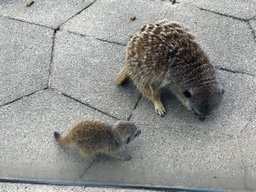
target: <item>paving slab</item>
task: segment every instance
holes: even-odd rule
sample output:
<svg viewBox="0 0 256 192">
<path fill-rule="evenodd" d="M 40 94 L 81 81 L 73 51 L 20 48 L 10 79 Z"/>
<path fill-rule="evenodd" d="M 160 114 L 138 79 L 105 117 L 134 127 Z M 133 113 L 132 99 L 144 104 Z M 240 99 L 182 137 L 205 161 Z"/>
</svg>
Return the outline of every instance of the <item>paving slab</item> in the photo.
<svg viewBox="0 0 256 192">
<path fill-rule="evenodd" d="M 176 97 L 169 92 L 164 90 L 162 94 L 162 101 L 167 111 L 167 113 L 164 118 L 157 116 L 154 111 L 153 104 L 143 97 L 142 97 L 132 115 L 131 120 L 140 123 L 154 125 L 157 127 L 165 126 L 170 127 L 174 124 L 182 124 L 189 125 L 191 130 L 195 129 L 201 132 L 205 132 L 218 135 L 221 134 L 233 137 L 237 137 L 249 121 L 253 121 L 255 105 L 255 96 L 256 86 L 255 78 L 250 76 L 228 72 L 220 70 L 217 70 L 217 77 L 222 86 L 225 91 L 221 105 L 210 114 L 209 114 L 204 121 L 200 121 L 196 115 L 186 109 Z"/>
<path fill-rule="evenodd" d="M 255 184 L 256 176 L 256 163 L 255 161 L 256 157 L 255 153 L 256 149 L 256 136 L 255 125 L 256 127 L 255 119 L 254 121 L 247 124 L 241 132 L 241 133 L 238 138 L 239 143 L 240 145 L 242 162 L 244 166 L 245 171 L 245 175 L 246 185 L 247 189 L 254 190 L 256 189 L 256 182 Z"/>
<path fill-rule="evenodd" d="M 86 174 L 83 178 L 87 179 L 86 175 L 91 176 L 95 173 L 100 172 L 105 174 L 99 177 L 104 179 L 108 182 L 116 182 L 121 183 L 127 180 L 132 183 L 142 183 L 138 178 L 143 178 L 144 183 L 153 185 L 170 186 L 182 186 L 194 188 L 231 189 L 243 189 L 254 188 L 254 184 L 248 185 L 248 182 L 254 181 L 254 177 L 247 176 L 247 172 L 244 166 L 250 166 L 255 164 L 255 158 L 250 158 L 250 163 L 242 162 L 240 151 L 241 148 L 250 153 L 254 150 L 254 147 L 249 147 L 249 152 L 245 143 L 242 148 L 237 141 L 241 131 L 247 126 L 251 129 L 255 128 L 247 124 L 255 120 L 255 78 L 250 76 L 222 71 L 217 71 L 217 75 L 225 90 L 223 102 L 220 107 L 207 117 L 205 121 L 199 121 L 195 115 L 187 110 L 176 98 L 167 91 L 163 92 L 163 103 L 167 110 L 167 114 L 164 118 L 158 117 L 153 110 L 153 105 L 144 98 L 140 100 L 131 118 L 142 130 L 142 136 L 133 150 L 135 151 L 133 164 L 122 164 L 122 171 L 113 165 L 94 165 Z M 107 174 L 107 170 L 116 170 L 117 173 L 111 177 Z M 254 171 L 249 173 L 254 175 Z"/>
<path fill-rule="evenodd" d="M 182 25 L 190 30 L 192 34 L 194 34 L 205 52 L 209 55 L 211 61 L 215 66 L 235 71 L 256 75 L 256 48 L 256 43 L 252 32 L 248 23 L 234 19 L 209 12 L 201 10 L 197 8 L 182 4 L 174 4 L 170 9 L 166 15 L 165 19 L 177 21 Z"/>
<path fill-rule="evenodd" d="M 207 0 L 201 1 L 203 0 L 178 0 L 178 2 L 184 3 L 196 6 L 200 8 L 223 14 L 229 16 L 231 16 L 243 19 L 249 19 L 255 16 L 256 14 L 256 2 L 253 0 L 228 0 L 224 1 L 218 0 L 210 0 L 212 1 Z"/>
<path fill-rule="evenodd" d="M 115 82 L 116 76 L 117 74 L 124 64 L 125 57 L 124 46 L 114 44 L 70 33 L 64 31 L 60 31 L 56 35 L 54 54 L 50 80 L 50 86 L 65 94 L 70 96 L 99 110 L 121 119 L 127 119 L 130 115 L 136 104 L 139 98 L 140 94 L 132 84 L 126 84 L 126 86 L 118 87 Z"/>
<path fill-rule="evenodd" d="M 99 0 L 91 6 L 80 14 L 75 17 L 69 21 L 61 27 L 62 29 L 81 34 L 113 42 L 121 43 L 126 45 L 130 38 L 131 34 L 136 32 L 141 26 L 147 23 L 163 19 L 171 4 L 169 3 L 144 0 L 128 0 L 130 1 L 114 0 L 109 1 L 107 0 Z M 133 16 L 137 17 L 133 22 L 130 18 Z"/>
<path fill-rule="evenodd" d="M 142 186 L 182 188 L 199 189 L 244 189 L 244 185 L 243 181 L 244 173 L 241 165 L 240 154 L 236 152 L 240 150 L 236 138 L 228 136 L 210 134 L 206 132 L 193 129 L 187 124 L 174 124 L 172 123 L 168 126 L 162 123 L 157 124 L 140 124 L 141 118 L 134 120 L 142 131 L 140 136 L 127 151 L 133 158 L 131 161 L 125 162 L 108 161 L 95 164 L 87 171 L 81 179 L 86 181 L 103 182 L 113 184 L 126 184 Z"/>
<path fill-rule="evenodd" d="M 50 27 L 55 29 L 72 17 L 96 1 L 94 0 L 52 0 L 36 1 L 29 7 L 26 6 L 29 0 L 22 0 L 16 1 L 2 0 L 0 3 L 0 15 L 24 21 L 31 23 L 37 24 Z"/>
<path fill-rule="evenodd" d="M 53 30 L 47 28 L 29 24 L 22 22 L 0 17 L 0 56 L 0 106 L 26 95 L 30 94 L 36 91 L 47 87 L 50 66 L 50 62 L 52 49 L 52 44 Z"/>
<path fill-rule="evenodd" d="M 65 147 L 61 147 L 55 140 L 52 132 L 57 131 L 61 134 L 67 132 L 69 127 L 77 121 L 87 118 L 100 119 L 113 124 L 115 120 L 71 99 L 50 90 L 43 90 L 5 106 L 0 108 L 0 158 L 0 179 L 38 180 L 63 180 L 76 181 L 82 176 L 87 168 L 91 166 L 91 162 L 79 155 L 73 148 Z"/>
</svg>

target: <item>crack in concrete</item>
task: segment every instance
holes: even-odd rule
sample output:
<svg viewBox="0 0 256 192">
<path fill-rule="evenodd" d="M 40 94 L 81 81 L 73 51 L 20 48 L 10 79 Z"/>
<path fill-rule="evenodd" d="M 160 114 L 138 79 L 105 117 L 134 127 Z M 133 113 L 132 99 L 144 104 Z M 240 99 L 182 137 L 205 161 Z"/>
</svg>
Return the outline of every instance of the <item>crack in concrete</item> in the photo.
<svg viewBox="0 0 256 192">
<path fill-rule="evenodd" d="M 78 32 L 69 31 L 65 31 L 71 34 L 78 35 L 82 37 L 93 38 L 91 39 L 98 40 L 104 42 L 113 44 L 122 46 L 126 46 L 126 44 L 118 42 L 106 40 L 107 39 L 103 39 L 91 36 L 86 36 L 88 35 L 77 33 Z"/>
<path fill-rule="evenodd" d="M 132 109 L 131 113 L 127 119 L 127 121 L 131 121 L 130 120 L 132 116 L 133 111 L 137 108 L 138 104 L 142 97 L 142 95 L 140 95 L 136 103 L 135 104 L 134 108 Z"/>
<path fill-rule="evenodd" d="M 168 10 L 166 12 L 163 18 L 164 20 L 166 16 L 167 15 L 171 8 L 171 6 L 177 3 L 178 4 L 181 2 L 176 2 L 176 0 L 172 0 L 172 4 L 172 5 L 170 5 Z M 170 1 L 171 1 L 171 0 L 170 0 Z"/>
<path fill-rule="evenodd" d="M 126 44 L 121 43 L 113 41 L 110 41 L 98 38 L 94 38 L 100 41 L 114 44 L 124 46 L 126 46 Z"/>
<path fill-rule="evenodd" d="M 229 69 L 228 69 L 221 67 L 217 67 L 219 66 L 215 67 L 216 69 L 225 71 L 237 74 L 238 72 L 238 74 L 242 74 L 250 76 L 255 77 L 255 75 L 245 72 L 237 71 Z"/>
</svg>

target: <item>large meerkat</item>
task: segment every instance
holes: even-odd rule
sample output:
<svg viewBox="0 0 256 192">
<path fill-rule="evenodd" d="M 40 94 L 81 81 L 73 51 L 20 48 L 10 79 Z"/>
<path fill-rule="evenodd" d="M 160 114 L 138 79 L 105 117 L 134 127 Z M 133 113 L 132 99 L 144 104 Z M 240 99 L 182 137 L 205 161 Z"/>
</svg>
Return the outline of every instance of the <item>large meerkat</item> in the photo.
<svg viewBox="0 0 256 192">
<path fill-rule="evenodd" d="M 79 122 L 71 127 L 67 135 L 63 136 L 56 132 L 54 132 L 54 137 L 62 146 L 71 145 L 75 146 L 78 150 L 81 155 L 91 160 L 96 160 L 97 153 L 104 153 L 122 160 L 131 160 L 131 155 L 122 154 L 120 151 L 122 147 L 130 142 L 140 135 L 141 131 L 131 122 L 125 121 L 118 121 L 112 126 L 100 121 L 92 120 L 85 120 Z"/>
<path fill-rule="evenodd" d="M 165 109 L 160 98 L 160 89 L 163 87 L 167 87 L 174 94 L 175 94 L 184 105 L 198 115 L 200 120 L 203 120 L 207 114 L 221 103 L 223 91 L 220 87 L 216 79 L 214 69 L 207 56 L 196 42 L 193 36 L 177 23 L 164 20 L 147 24 L 140 28 L 136 34 L 131 35 L 131 39 L 126 48 L 126 60 L 125 64 L 121 70 L 117 75 L 116 80 L 117 85 L 121 85 L 127 80 L 132 80 L 142 94 L 153 103 L 156 113 L 162 117 L 165 113 Z"/>
</svg>

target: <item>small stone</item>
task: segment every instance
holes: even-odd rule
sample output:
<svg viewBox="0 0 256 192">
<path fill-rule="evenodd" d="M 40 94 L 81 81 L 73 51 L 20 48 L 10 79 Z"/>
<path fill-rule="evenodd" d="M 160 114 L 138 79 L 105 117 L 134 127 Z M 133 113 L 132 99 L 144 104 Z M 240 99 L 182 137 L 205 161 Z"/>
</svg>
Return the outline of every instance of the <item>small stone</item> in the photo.
<svg viewBox="0 0 256 192">
<path fill-rule="evenodd" d="M 31 0 L 27 3 L 27 7 L 30 7 L 34 2 L 35 1 Z"/>
<path fill-rule="evenodd" d="M 137 17 L 133 16 L 130 18 L 132 21 L 136 19 L 136 18 Z"/>
</svg>

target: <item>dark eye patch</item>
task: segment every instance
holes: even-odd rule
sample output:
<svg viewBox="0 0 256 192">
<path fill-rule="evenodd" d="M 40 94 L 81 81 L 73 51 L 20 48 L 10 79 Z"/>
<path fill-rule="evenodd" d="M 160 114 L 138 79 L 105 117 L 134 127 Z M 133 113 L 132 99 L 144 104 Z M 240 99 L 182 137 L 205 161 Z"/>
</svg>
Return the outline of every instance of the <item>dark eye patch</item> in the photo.
<svg viewBox="0 0 256 192">
<path fill-rule="evenodd" d="M 184 94 L 186 98 L 191 98 L 192 97 L 191 93 L 187 90 L 182 93 Z"/>
</svg>

